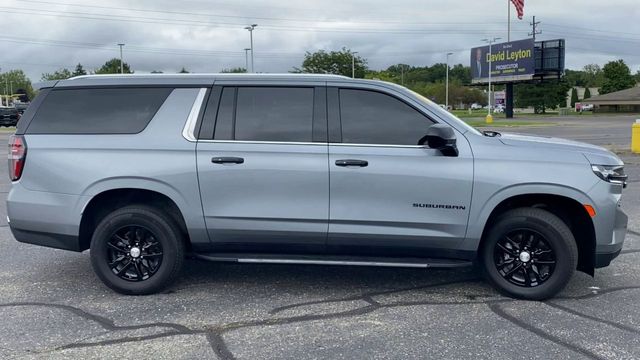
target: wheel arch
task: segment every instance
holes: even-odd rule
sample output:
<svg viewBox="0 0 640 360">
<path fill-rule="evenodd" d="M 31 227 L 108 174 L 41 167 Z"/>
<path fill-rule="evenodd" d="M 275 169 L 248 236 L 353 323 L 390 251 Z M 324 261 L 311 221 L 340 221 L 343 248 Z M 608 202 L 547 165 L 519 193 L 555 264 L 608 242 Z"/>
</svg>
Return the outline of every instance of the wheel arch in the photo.
<svg viewBox="0 0 640 360">
<path fill-rule="evenodd" d="M 81 213 L 81 220 L 79 228 L 79 243 L 81 251 L 89 249 L 92 235 L 99 222 L 109 213 L 116 209 L 129 205 L 137 203 L 151 205 L 166 211 L 176 223 L 182 232 L 186 247 L 190 250 L 191 240 L 184 214 L 177 202 L 169 196 L 161 192 L 144 188 L 128 187 L 123 187 L 119 188 L 113 188 L 104 190 L 94 195 L 84 206 Z"/>
<path fill-rule="evenodd" d="M 592 201 L 586 194 L 574 189 L 550 186 L 537 186 L 535 190 L 521 191 L 525 188 L 516 189 L 512 188 L 492 197 L 480 212 L 482 216 L 477 223 L 477 228 L 479 241 L 476 251 L 481 250 L 488 230 L 499 216 L 509 210 L 522 207 L 535 207 L 544 209 L 557 216 L 567 224 L 575 238 L 578 249 L 578 270 L 593 276 L 595 269 L 595 259 L 596 237 L 595 227 L 593 221 L 585 209 L 584 204 L 594 205 Z"/>
</svg>

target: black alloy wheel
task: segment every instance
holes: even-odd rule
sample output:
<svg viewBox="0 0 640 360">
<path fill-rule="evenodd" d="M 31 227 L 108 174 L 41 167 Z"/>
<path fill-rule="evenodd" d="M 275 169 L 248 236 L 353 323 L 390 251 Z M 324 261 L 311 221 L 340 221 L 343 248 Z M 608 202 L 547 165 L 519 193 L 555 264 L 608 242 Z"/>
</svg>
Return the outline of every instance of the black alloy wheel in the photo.
<svg viewBox="0 0 640 360">
<path fill-rule="evenodd" d="M 552 275 L 556 265 L 556 257 L 553 250 L 543 235 L 535 231 L 527 229 L 518 229 L 510 232 L 497 241 L 494 251 L 494 263 L 498 271 L 503 278 L 514 285 L 525 287 L 534 287 L 539 286 L 548 280 Z"/>
<path fill-rule="evenodd" d="M 153 233 L 147 228 L 140 226 L 126 226 L 114 232 L 107 243 L 108 249 L 106 256 L 112 272 L 121 279 L 129 281 L 141 281 L 146 280 L 153 276 L 161 266 L 163 257 L 162 246 Z"/>
</svg>

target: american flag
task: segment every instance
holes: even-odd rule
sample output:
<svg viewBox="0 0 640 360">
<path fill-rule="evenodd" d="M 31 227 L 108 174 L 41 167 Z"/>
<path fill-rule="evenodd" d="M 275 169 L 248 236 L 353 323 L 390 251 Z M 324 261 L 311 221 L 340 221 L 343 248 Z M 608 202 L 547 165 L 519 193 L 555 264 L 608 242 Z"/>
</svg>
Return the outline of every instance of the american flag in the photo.
<svg viewBox="0 0 640 360">
<path fill-rule="evenodd" d="M 523 19 L 524 11 L 524 0 L 511 0 L 511 1 L 514 5 L 516 7 L 518 19 L 522 20 Z"/>
</svg>

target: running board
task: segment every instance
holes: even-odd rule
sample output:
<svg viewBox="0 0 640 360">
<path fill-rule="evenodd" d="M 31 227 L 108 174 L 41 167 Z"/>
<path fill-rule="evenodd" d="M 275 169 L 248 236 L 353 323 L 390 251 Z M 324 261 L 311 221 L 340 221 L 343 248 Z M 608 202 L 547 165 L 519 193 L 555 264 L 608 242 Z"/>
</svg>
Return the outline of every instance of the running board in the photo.
<svg viewBox="0 0 640 360">
<path fill-rule="evenodd" d="M 282 255 L 260 254 L 243 254 L 215 253 L 213 254 L 194 254 L 196 258 L 209 261 L 220 262 L 230 262 L 260 264 L 291 264 L 353 266 L 391 267 L 414 268 L 452 268 L 467 267 L 473 265 L 472 261 L 444 259 L 414 258 L 401 258 L 337 256 L 319 255 L 321 256 L 299 255 Z"/>
</svg>

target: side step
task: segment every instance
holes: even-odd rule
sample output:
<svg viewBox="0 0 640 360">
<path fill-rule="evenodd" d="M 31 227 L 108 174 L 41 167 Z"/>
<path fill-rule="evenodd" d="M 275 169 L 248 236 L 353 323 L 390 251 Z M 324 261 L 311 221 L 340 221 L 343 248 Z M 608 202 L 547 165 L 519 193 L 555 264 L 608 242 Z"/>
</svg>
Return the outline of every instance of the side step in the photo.
<svg viewBox="0 0 640 360">
<path fill-rule="evenodd" d="M 196 258 L 209 261 L 220 262 L 229 262 L 263 264 L 295 264 L 318 265 L 357 266 L 392 267 L 417 268 L 452 268 L 467 267 L 473 264 L 471 261 L 451 259 L 407 258 L 365 257 L 356 256 L 308 255 L 293 255 L 261 254 L 209 253 L 207 254 L 194 254 Z"/>
</svg>

